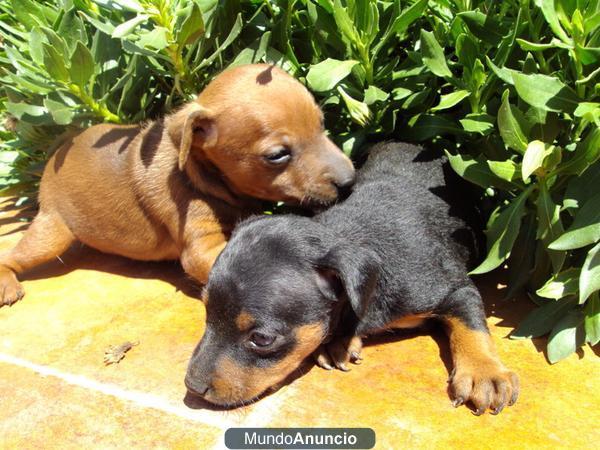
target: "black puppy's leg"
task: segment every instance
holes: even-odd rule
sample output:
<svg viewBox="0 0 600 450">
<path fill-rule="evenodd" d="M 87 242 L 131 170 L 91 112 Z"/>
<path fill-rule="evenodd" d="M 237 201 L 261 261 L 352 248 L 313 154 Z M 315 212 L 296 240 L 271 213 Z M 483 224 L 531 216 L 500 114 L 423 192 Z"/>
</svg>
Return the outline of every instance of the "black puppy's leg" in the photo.
<svg viewBox="0 0 600 450">
<path fill-rule="evenodd" d="M 349 371 L 348 363 L 360 364 L 362 358 L 360 355 L 362 348 L 362 339 L 358 336 L 336 336 L 329 342 L 320 346 L 313 355 L 317 365 L 327 370 L 335 368 L 344 371 Z"/>
<path fill-rule="evenodd" d="M 508 403 L 509 407 L 516 402 L 519 391 L 519 382 L 518 377 L 501 363 L 487 327 L 482 301 L 478 291 L 474 286 L 470 285 L 454 291 L 445 301 L 440 315 L 447 329 L 454 367 L 449 380 L 449 389 L 455 407 L 470 401 L 474 404 L 476 416 L 482 414 L 490 407 L 493 414 L 498 414 Z"/>
</svg>

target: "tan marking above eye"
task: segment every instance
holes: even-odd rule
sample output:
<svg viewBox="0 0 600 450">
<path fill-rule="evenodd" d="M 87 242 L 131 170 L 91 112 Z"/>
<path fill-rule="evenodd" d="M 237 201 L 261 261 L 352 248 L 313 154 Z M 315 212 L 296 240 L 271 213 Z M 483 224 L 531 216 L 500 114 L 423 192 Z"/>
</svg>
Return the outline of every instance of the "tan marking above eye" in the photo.
<svg viewBox="0 0 600 450">
<path fill-rule="evenodd" d="M 242 310 L 235 320 L 236 325 L 239 331 L 246 331 L 250 329 L 255 323 L 255 319 L 251 314 L 246 311 Z"/>
</svg>

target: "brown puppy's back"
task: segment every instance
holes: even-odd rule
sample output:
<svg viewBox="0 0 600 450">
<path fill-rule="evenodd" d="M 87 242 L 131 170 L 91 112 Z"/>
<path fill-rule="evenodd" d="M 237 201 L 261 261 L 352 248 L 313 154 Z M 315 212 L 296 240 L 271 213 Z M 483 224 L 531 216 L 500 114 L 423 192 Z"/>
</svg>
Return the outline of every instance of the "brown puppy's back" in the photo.
<svg viewBox="0 0 600 450">
<path fill-rule="evenodd" d="M 90 246 L 106 252 L 117 253 L 132 258 L 145 260 L 164 259 L 177 259 L 179 254 L 165 227 L 159 225 L 143 207 L 133 179 L 130 175 L 132 162 L 140 158 L 141 144 L 148 130 L 141 132 L 140 126 L 118 126 L 102 124 L 87 129 L 62 146 L 50 159 L 44 171 L 40 189 L 40 210 L 57 212 L 77 239 Z M 159 145 L 154 142 L 145 144 Z"/>
</svg>

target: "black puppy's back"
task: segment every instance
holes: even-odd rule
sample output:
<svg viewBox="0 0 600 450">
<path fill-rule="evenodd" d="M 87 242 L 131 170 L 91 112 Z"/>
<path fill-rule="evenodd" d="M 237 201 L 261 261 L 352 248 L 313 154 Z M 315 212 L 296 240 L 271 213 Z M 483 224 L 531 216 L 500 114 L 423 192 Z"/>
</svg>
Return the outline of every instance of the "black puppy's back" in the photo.
<svg viewBox="0 0 600 450">
<path fill-rule="evenodd" d="M 435 311 L 451 293 L 470 283 L 466 272 L 475 255 L 475 240 L 473 203 L 461 180 L 453 173 L 445 158 L 435 157 L 421 148 L 406 143 L 382 143 L 372 148 L 368 160 L 360 171 L 352 195 L 344 202 L 333 207 L 317 216 L 316 220 L 335 232 L 342 246 L 344 241 L 353 243 L 366 252 L 373 252 L 379 260 L 381 272 L 373 300 L 360 326 L 362 332 L 382 328 L 396 317 Z"/>
</svg>

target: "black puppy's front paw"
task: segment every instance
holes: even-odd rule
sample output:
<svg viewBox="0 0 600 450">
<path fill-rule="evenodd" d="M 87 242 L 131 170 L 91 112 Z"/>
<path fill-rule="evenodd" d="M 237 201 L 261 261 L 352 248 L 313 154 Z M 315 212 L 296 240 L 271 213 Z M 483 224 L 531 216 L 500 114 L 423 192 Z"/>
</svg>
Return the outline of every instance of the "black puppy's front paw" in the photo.
<svg viewBox="0 0 600 450">
<path fill-rule="evenodd" d="M 350 371 L 348 364 L 351 362 L 358 365 L 362 360 L 361 354 L 362 348 L 362 339 L 358 336 L 340 336 L 327 343 L 320 346 L 313 354 L 316 364 L 322 368 L 329 370 L 336 368 L 343 371 Z"/>
<path fill-rule="evenodd" d="M 476 415 L 481 415 L 489 408 L 494 415 L 500 413 L 506 405 L 511 406 L 516 402 L 519 392 L 519 381 L 517 375 L 496 361 L 492 360 L 456 368 L 451 375 L 449 389 L 453 406 L 457 407 L 470 401 L 476 410 L 472 412 Z"/>
</svg>

